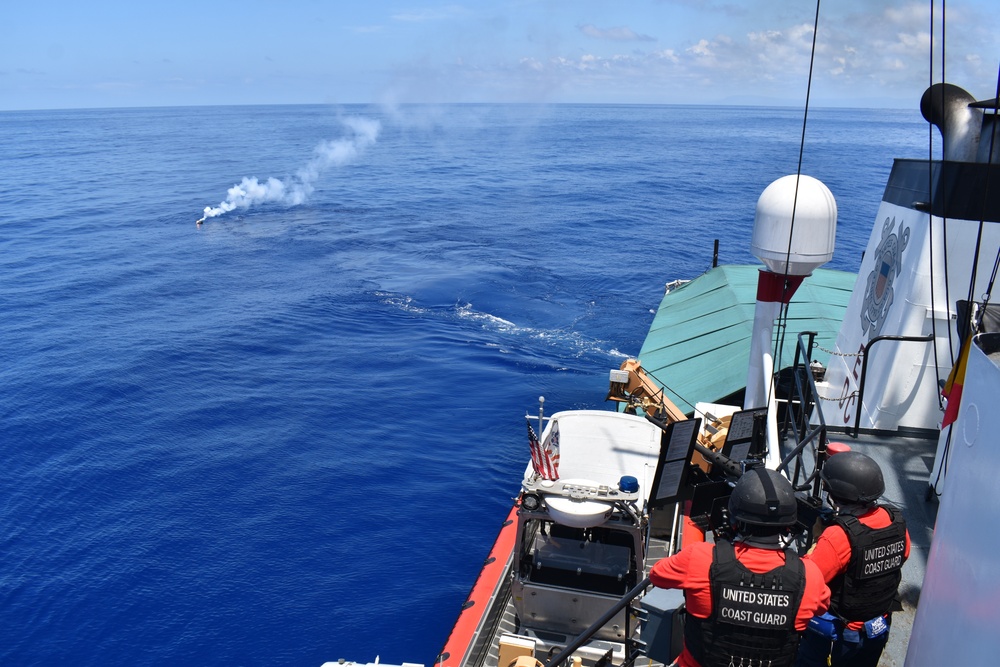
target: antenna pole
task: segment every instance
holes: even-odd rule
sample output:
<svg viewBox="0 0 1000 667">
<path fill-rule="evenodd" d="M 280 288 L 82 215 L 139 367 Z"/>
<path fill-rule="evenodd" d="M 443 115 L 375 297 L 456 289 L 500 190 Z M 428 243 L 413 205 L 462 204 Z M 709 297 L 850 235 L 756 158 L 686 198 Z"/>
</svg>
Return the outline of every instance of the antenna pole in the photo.
<svg viewBox="0 0 1000 667">
<path fill-rule="evenodd" d="M 539 396 L 539 412 L 538 421 L 539 419 L 538 437 L 542 439 L 542 435 L 544 428 L 544 404 L 545 400 L 544 396 Z"/>
</svg>

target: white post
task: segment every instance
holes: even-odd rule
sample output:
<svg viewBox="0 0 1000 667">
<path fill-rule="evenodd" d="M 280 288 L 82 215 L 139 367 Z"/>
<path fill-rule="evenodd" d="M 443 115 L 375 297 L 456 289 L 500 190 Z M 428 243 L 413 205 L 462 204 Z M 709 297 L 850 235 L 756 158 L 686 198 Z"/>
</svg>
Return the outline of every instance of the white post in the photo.
<svg viewBox="0 0 1000 667">
<path fill-rule="evenodd" d="M 773 370 L 773 336 L 774 322 L 780 313 L 781 305 L 780 301 L 765 301 L 757 300 L 751 342 L 744 406 L 744 409 L 761 407 L 767 404 Z"/>
<path fill-rule="evenodd" d="M 783 304 L 787 304 L 805 276 L 783 275 L 762 269 L 759 274 L 758 287 L 744 404 L 744 410 L 767 406 L 767 448 L 765 466 L 774 470 L 780 462 L 777 432 L 777 403 L 773 378 L 774 372 L 773 332 L 774 322 L 780 314 Z"/>
</svg>

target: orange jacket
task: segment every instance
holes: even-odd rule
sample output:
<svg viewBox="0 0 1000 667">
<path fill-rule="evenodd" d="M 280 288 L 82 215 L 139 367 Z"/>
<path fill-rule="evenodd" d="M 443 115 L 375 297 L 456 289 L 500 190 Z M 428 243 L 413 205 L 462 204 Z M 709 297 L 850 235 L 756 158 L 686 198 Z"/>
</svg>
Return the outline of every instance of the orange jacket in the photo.
<svg viewBox="0 0 1000 667">
<path fill-rule="evenodd" d="M 823 532 L 813 547 L 803 558 L 816 564 L 822 573 L 825 581 L 828 583 L 845 571 L 851 558 L 851 549 L 849 539 L 843 528 L 835 524 L 827 527 Z M 858 517 L 860 523 L 874 529 L 887 527 L 892 523 L 889 513 L 881 507 L 875 507 L 867 513 Z M 864 621 L 848 622 L 847 627 L 854 630 L 858 630 L 864 626 Z M 904 557 L 908 558 L 910 550 L 910 538 L 907 530 Z"/>
<path fill-rule="evenodd" d="M 714 543 L 696 542 L 685 547 L 675 555 L 658 561 L 650 571 L 650 578 L 653 584 L 662 588 L 675 588 L 684 590 L 687 614 L 707 619 L 712 613 L 712 603 L 709 570 L 713 561 Z M 830 590 L 823 579 L 823 575 L 814 563 L 802 558 L 805 571 L 805 589 L 796 617 L 795 628 L 801 632 L 805 630 L 811 618 L 826 611 L 830 601 Z M 785 564 L 785 557 L 782 551 L 752 547 L 742 542 L 734 544 L 737 559 L 746 567 L 756 573 L 764 573 Z M 685 647 L 678 660 L 679 667 L 700 667 Z"/>
</svg>

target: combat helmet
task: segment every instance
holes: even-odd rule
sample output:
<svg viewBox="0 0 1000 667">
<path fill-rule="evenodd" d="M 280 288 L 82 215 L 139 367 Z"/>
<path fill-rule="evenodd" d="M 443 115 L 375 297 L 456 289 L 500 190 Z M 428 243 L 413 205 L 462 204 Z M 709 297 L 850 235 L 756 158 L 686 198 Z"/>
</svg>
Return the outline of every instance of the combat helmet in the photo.
<svg viewBox="0 0 1000 667">
<path fill-rule="evenodd" d="M 848 451 L 834 455 L 827 460 L 822 469 L 821 476 L 830 495 L 838 501 L 865 505 L 873 503 L 879 499 L 886 488 L 880 466 L 870 457 L 859 452 Z"/>
<path fill-rule="evenodd" d="M 795 524 L 797 513 L 797 503 L 791 483 L 778 472 L 762 467 L 747 470 L 735 485 L 729 500 L 729 516 L 731 521 L 751 527 L 789 527 Z"/>
</svg>

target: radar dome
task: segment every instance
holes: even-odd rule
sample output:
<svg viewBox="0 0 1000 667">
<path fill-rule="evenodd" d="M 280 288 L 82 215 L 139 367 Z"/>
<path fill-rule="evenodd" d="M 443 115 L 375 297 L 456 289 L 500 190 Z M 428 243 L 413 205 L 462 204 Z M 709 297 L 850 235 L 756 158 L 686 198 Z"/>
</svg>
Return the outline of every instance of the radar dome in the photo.
<svg viewBox="0 0 1000 667">
<path fill-rule="evenodd" d="M 752 253 L 772 272 L 782 274 L 787 274 L 805 276 L 832 259 L 835 243 L 837 208 L 832 192 L 820 181 L 807 175 L 787 175 L 771 183 L 760 196 L 757 203 L 751 246 Z M 791 238 L 793 206 L 794 210 L 794 232 Z M 796 199 L 796 181 L 798 177 L 798 194 Z"/>
</svg>

